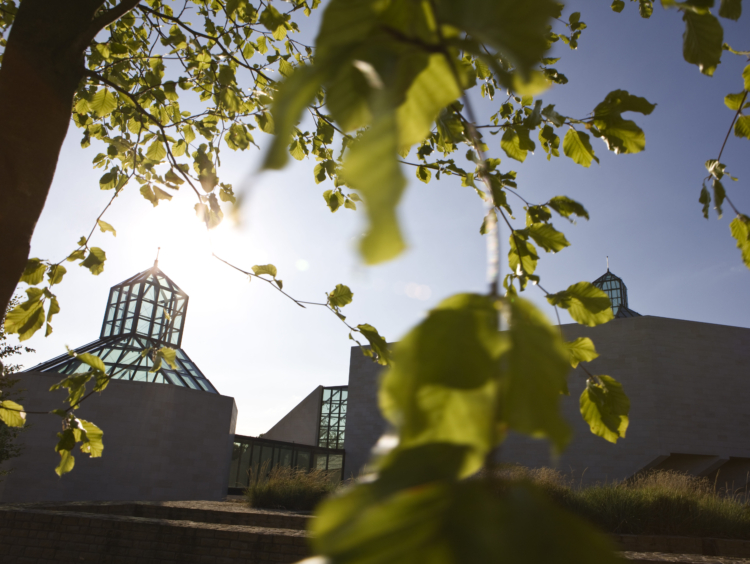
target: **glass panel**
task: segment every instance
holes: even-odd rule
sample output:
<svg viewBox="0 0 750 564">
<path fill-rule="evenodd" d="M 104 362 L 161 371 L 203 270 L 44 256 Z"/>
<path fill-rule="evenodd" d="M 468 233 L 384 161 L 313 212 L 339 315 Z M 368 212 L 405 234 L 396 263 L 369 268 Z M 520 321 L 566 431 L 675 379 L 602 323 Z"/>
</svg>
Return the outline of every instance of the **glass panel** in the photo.
<svg viewBox="0 0 750 564">
<path fill-rule="evenodd" d="M 292 463 L 292 449 L 287 449 L 281 448 L 280 453 L 278 461 L 278 465 L 282 467 L 291 467 Z"/>
<path fill-rule="evenodd" d="M 251 444 L 244 445 L 244 450 L 241 457 L 238 474 L 238 480 L 242 486 L 239 487 L 247 487 L 249 484 L 249 477 L 250 461 L 251 449 L 252 445 Z"/>
<path fill-rule="evenodd" d="M 308 451 L 297 451 L 296 462 L 296 467 L 300 469 L 310 469 L 310 457 L 311 453 Z"/>
<path fill-rule="evenodd" d="M 229 487 L 241 487 L 237 483 L 238 467 L 240 456 L 243 447 L 242 443 L 234 442 L 232 452 L 230 464 L 229 481 Z"/>
<path fill-rule="evenodd" d="M 259 472 L 265 475 L 271 469 L 272 465 L 273 447 L 264 445 L 262 447 L 260 459 L 260 467 Z"/>
<path fill-rule="evenodd" d="M 328 470 L 341 469 L 343 466 L 343 455 L 338 455 L 330 454 L 328 462 Z"/>
<path fill-rule="evenodd" d="M 260 461 L 260 454 L 261 450 L 260 445 L 255 444 L 253 449 L 252 456 L 252 468 L 253 478 L 257 481 L 259 471 Z"/>
<path fill-rule="evenodd" d="M 327 458 L 328 455 L 324 454 L 315 454 L 313 462 L 313 469 L 320 470 L 326 470 Z"/>
</svg>

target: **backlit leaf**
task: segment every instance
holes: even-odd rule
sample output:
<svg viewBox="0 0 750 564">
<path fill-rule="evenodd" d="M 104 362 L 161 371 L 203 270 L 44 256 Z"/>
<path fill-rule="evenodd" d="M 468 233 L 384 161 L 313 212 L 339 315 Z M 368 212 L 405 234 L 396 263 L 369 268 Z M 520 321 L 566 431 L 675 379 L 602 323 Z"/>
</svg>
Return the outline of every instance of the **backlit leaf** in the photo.
<svg viewBox="0 0 750 564">
<path fill-rule="evenodd" d="M 735 136 L 742 138 L 742 137 L 750 139 L 750 115 L 740 115 L 735 123 L 734 132 Z"/>
<path fill-rule="evenodd" d="M 104 449 L 103 440 L 103 433 L 101 429 L 91 422 L 83 420 L 79 420 L 82 427 L 85 432 L 86 439 L 80 447 L 82 452 L 90 455 L 91 458 L 101 457 Z"/>
<path fill-rule="evenodd" d="M 11 427 L 23 427 L 26 419 L 26 414 L 23 407 L 17 403 L 10 400 L 0 401 L 0 420 L 8 426 Z"/>
<path fill-rule="evenodd" d="M 32 258 L 28 260 L 21 277 L 19 281 L 33 286 L 42 282 L 44 275 L 47 269 L 47 265 L 37 258 Z"/>
<path fill-rule="evenodd" d="M 565 196 L 556 196 L 549 200 L 547 205 L 562 216 L 567 218 L 574 214 L 579 217 L 583 217 L 588 220 L 589 219 L 589 215 L 586 209 L 579 203 Z"/>
<path fill-rule="evenodd" d="M 366 264 L 375 264 L 394 258 L 402 252 L 405 247 L 395 211 L 407 182 L 395 157 L 398 147 L 398 135 L 395 117 L 392 113 L 378 118 L 368 131 L 355 143 L 344 163 L 342 175 L 350 186 L 357 189 L 365 204 L 369 223 L 368 229 L 360 243 L 360 251 Z"/>
<path fill-rule="evenodd" d="M 109 115 L 117 106 L 117 101 L 115 95 L 110 91 L 106 89 L 99 89 L 88 102 L 88 105 L 92 112 L 94 112 L 97 117 L 103 117 Z"/>
<path fill-rule="evenodd" d="M 37 288 L 28 288 L 26 291 L 28 297 L 27 301 L 23 302 L 6 314 L 4 326 L 6 332 L 18 334 L 19 341 L 24 341 L 31 337 L 35 332 L 41 328 L 45 320 L 45 313 L 43 308 L 44 300 L 44 292 Z"/>
<path fill-rule="evenodd" d="M 590 362 L 599 356 L 595 349 L 594 344 L 590 338 L 586 337 L 580 337 L 573 341 L 564 343 L 569 353 L 571 366 L 575 369 L 580 362 Z"/>
<path fill-rule="evenodd" d="M 530 237 L 542 248 L 546 251 L 555 253 L 570 245 L 563 233 L 556 230 L 552 225 L 544 223 L 536 223 L 527 228 Z"/>
<path fill-rule="evenodd" d="M 529 302 L 516 297 L 511 303 L 510 327 L 508 331 L 510 342 L 510 350 L 504 357 L 508 372 L 503 377 L 501 416 L 512 430 L 535 437 L 548 437 L 557 452 L 561 452 L 571 438 L 570 427 L 560 413 L 559 404 L 560 394 L 567 390 L 566 377 L 570 368 L 569 357 L 558 330 L 552 326 L 542 313 Z"/>
<path fill-rule="evenodd" d="M 737 242 L 737 246 L 741 251 L 743 261 L 748 268 L 750 268 L 750 217 L 741 214 L 730 222 L 730 229 L 732 236 Z M 6 321 L 6 328 L 7 326 L 7 319 Z"/>
<path fill-rule="evenodd" d="M 269 275 L 273 277 L 277 277 L 277 268 L 272 264 L 265 265 L 256 265 L 251 267 L 255 275 L 259 276 L 262 275 Z"/>
<path fill-rule="evenodd" d="M 95 247 L 90 247 L 88 256 L 80 265 L 90 270 L 92 274 L 97 275 L 103 272 L 106 259 L 106 253 L 101 248 Z"/>
<path fill-rule="evenodd" d="M 361 324 L 356 327 L 362 335 L 367 339 L 370 345 L 371 349 L 362 349 L 364 355 L 372 358 L 380 365 L 391 365 L 390 354 L 386 340 L 379 334 L 376 328 L 369 324 Z"/>
<path fill-rule="evenodd" d="M 587 168 L 590 166 L 593 159 L 598 163 L 599 159 L 595 156 L 594 151 L 590 143 L 590 138 L 587 133 L 578 131 L 573 129 L 569 129 L 564 138 L 563 143 L 564 154 L 569 157 L 575 162 Z"/>
<path fill-rule="evenodd" d="M 518 275 L 529 275 L 534 273 L 539 258 L 535 247 L 529 242 L 517 235 L 511 234 L 509 239 L 510 243 L 510 249 L 508 253 L 509 265 L 512 272 Z"/>
<path fill-rule="evenodd" d="M 116 235 L 116 231 L 113 226 L 106 222 L 98 218 L 97 223 L 99 227 L 102 232 L 106 232 L 108 231 L 112 232 L 115 237 Z"/>
<path fill-rule="evenodd" d="M 339 284 L 328 294 L 328 302 L 334 307 L 343 307 L 352 302 L 353 294 L 347 285 Z"/>
<path fill-rule="evenodd" d="M 616 443 L 619 438 L 625 438 L 626 431 L 629 424 L 629 418 L 630 400 L 624 392 L 621 384 L 611 377 L 604 375 L 596 376 L 598 381 L 592 378 L 588 379 L 586 388 L 580 398 L 580 410 L 584 420 L 588 423 L 593 434 L 599 436 L 612 443 Z"/>
<path fill-rule="evenodd" d="M 557 293 L 548 295 L 547 300 L 552 305 L 567 309 L 572 318 L 577 322 L 591 327 L 605 323 L 614 318 L 610 300 L 606 293 L 589 282 L 579 282 L 568 287 L 568 289 Z"/>
</svg>

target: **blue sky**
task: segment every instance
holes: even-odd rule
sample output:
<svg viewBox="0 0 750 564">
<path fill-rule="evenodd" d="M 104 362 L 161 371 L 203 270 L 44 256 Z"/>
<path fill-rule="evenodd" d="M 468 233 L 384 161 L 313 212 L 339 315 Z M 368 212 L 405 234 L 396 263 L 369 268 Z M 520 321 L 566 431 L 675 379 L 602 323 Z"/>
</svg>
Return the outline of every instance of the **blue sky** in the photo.
<svg viewBox="0 0 750 564">
<path fill-rule="evenodd" d="M 38 351 L 21 359 L 28 367 L 97 338 L 109 287 L 152 265 L 157 247 L 161 247 L 160 267 L 191 296 L 183 347 L 222 394 L 234 397 L 239 408 L 238 433 L 255 435 L 264 432 L 316 386 L 346 384 L 351 346 L 345 326 L 322 308 L 301 309 L 264 284 L 247 280 L 209 257 L 212 251 L 245 269 L 254 264 L 275 263 L 288 291 L 297 298 L 318 301 L 339 282 L 351 286 L 355 301 L 344 310 L 353 323 L 373 323 L 390 342 L 398 339 L 441 299 L 458 291 L 485 291 L 485 250 L 479 228 L 484 212 L 477 195 L 451 177 L 424 185 L 406 168 L 411 183 L 399 211 L 410 247 L 399 259 L 377 267 L 364 267 L 356 253 L 356 242 L 365 227 L 362 211 L 341 210 L 331 215 L 320 194 L 329 187 L 313 183 L 313 161 L 295 162 L 282 172 L 257 174 L 260 152 L 232 153 L 225 149 L 220 177 L 248 194 L 240 226 L 223 225 L 209 236 L 193 216 L 194 197 L 184 189 L 171 201 L 154 208 L 135 189 L 127 189 L 104 219 L 116 227 L 118 235 L 98 233 L 92 244 L 105 248 L 108 258 L 104 272 L 96 278 L 83 268 L 72 267 L 58 293 L 62 308 L 49 338 L 36 337 L 27 343 Z M 559 254 L 543 256 L 539 267 L 544 287 L 556 292 L 579 280 L 593 280 L 605 271 L 605 256 L 609 255 L 611 270 L 627 282 L 631 308 L 643 314 L 750 328 L 750 277 L 729 234 L 729 213 L 721 220 L 703 220 L 698 199 L 706 159 L 716 157 L 733 115 L 723 104 L 723 95 L 741 90 L 741 71 L 747 61 L 727 55 L 712 79 L 681 59 L 683 23 L 678 13 L 657 8 L 650 21 L 639 18 L 636 3 L 629 2 L 622 14 L 613 13 L 606 2 L 571 2 L 565 14 L 578 9 L 588 26 L 575 53 L 556 45 L 563 58 L 556 66 L 571 82 L 542 94 L 545 104 L 554 102 L 561 113 L 582 118 L 612 90 L 622 88 L 658 104 L 652 116 L 631 116 L 646 130 L 647 150 L 639 155 L 614 155 L 594 139 L 601 164 L 586 170 L 564 157 L 547 163 L 541 147 L 522 164 L 509 160 L 499 148 L 499 137 L 487 137 L 491 156 L 502 158 L 501 170 L 518 170 L 519 192 L 534 202 L 562 193 L 583 202 L 592 218 L 573 225 L 556 221 L 573 245 Z M 80 149 L 80 133 L 72 126 L 64 146 L 53 186 L 32 243 L 32 256 L 59 260 L 91 226 L 111 194 L 97 189 L 101 172 L 90 165 L 99 148 Z M 741 210 L 750 211 L 750 142 L 731 137 L 722 159 L 740 182 L 726 182 L 727 191 Z M 723 20 L 726 42 L 747 50 L 747 14 L 739 23 Z M 537 288 L 525 293 L 551 316 L 555 315 Z M 477 101 L 481 115 L 487 116 L 503 102 L 499 97 L 492 103 Z M 316 17 L 302 24 L 318 25 Z"/>
</svg>

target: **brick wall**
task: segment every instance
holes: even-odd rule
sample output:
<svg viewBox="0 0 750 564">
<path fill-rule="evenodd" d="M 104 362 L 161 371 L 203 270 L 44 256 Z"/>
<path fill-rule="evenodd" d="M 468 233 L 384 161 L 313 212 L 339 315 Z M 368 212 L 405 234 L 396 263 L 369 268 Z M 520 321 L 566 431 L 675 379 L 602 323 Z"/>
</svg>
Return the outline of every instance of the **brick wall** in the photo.
<svg viewBox="0 0 750 564">
<path fill-rule="evenodd" d="M 58 511 L 7 506 L 0 506 L 0 553 L 3 563 L 16 564 L 80 563 L 103 564 L 221 564 L 234 563 L 271 564 L 296 562 L 308 555 L 307 535 L 304 531 L 156 519 L 111 515 L 94 515 L 68 511 Z"/>
</svg>

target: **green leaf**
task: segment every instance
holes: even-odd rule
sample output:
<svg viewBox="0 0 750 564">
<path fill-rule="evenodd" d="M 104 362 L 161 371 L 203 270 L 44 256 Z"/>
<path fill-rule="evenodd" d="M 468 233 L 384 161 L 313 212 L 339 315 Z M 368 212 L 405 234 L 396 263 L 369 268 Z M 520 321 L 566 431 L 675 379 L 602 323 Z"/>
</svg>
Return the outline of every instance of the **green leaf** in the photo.
<svg viewBox="0 0 750 564">
<path fill-rule="evenodd" d="M 381 365 L 391 365 L 390 354 L 386 340 L 378 332 L 376 328 L 369 324 L 361 324 L 357 326 L 358 331 L 367 339 L 370 345 L 371 349 L 362 349 L 363 354 L 371 358 Z"/>
<path fill-rule="evenodd" d="M 717 18 L 709 13 L 698 13 L 688 10 L 684 10 L 683 18 L 686 23 L 686 30 L 683 36 L 683 57 L 689 63 L 698 65 L 701 72 L 707 75 L 712 76 L 721 59 L 723 40 L 723 29 Z"/>
<path fill-rule="evenodd" d="M 619 13 L 624 9 L 625 4 L 623 0 L 613 0 L 612 4 L 611 5 L 611 9 L 616 12 Z"/>
<path fill-rule="evenodd" d="M 570 217 L 571 215 L 575 215 L 579 217 L 583 217 L 588 220 L 589 219 L 589 215 L 586 209 L 579 203 L 565 196 L 556 196 L 549 200 L 547 205 L 560 215 L 566 218 Z"/>
<path fill-rule="evenodd" d="M 260 23 L 270 31 L 274 32 L 278 28 L 282 26 L 290 19 L 289 15 L 281 13 L 277 10 L 271 4 L 267 4 L 267 7 L 264 9 L 259 18 Z"/>
<path fill-rule="evenodd" d="M 74 468 L 75 460 L 70 450 L 61 450 L 56 451 L 60 453 L 61 459 L 58 465 L 55 469 L 55 471 L 60 478 L 64 474 L 70 472 Z M 58 433 L 58 437 L 60 437 L 62 433 Z"/>
<path fill-rule="evenodd" d="M 731 110 L 735 111 L 739 110 L 747 94 L 744 91 L 739 93 L 726 95 L 724 99 L 725 105 Z"/>
<path fill-rule="evenodd" d="M 564 138 L 563 143 L 564 154 L 569 157 L 575 162 L 587 168 L 590 167 L 592 160 L 595 160 L 598 164 L 599 160 L 595 155 L 590 143 L 590 138 L 587 133 L 578 131 L 573 129 L 569 129 Z"/>
<path fill-rule="evenodd" d="M 714 194 L 715 208 L 717 212 L 718 218 L 721 218 L 723 213 L 721 207 L 726 197 L 726 192 L 722 184 L 718 179 L 714 178 L 713 181 L 713 190 Z"/>
<path fill-rule="evenodd" d="M 653 12 L 653 0 L 639 0 L 639 12 L 642 18 L 646 19 L 650 18 Z"/>
<path fill-rule="evenodd" d="M 161 161 L 166 157 L 167 153 L 166 149 L 162 141 L 157 138 L 150 144 L 146 152 L 146 157 L 152 160 L 157 161 Z"/>
<path fill-rule="evenodd" d="M 116 236 L 116 231 L 113 226 L 106 222 L 98 218 L 97 223 L 101 231 L 101 232 L 105 232 L 109 231 L 113 233 L 113 236 Z"/>
<path fill-rule="evenodd" d="M 741 214 L 730 223 L 730 229 L 732 237 L 737 241 L 737 246 L 741 251 L 743 261 L 748 268 L 750 268 L 750 217 L 743 214 Z M 7 319 L 6 321 L 6 329 L 7 327 Z"/>
<path fill-rule="evenodd" d="M 510 270 L 518 276 L 529 275 L 534 273 L 539 258 L 536 249 L 533 245 L 517 234 L 511 234 L 510 239 L 510 249 L 508 254 Z"/>
<path fill-rule="evenodd" d="M 524 163 L 529 150 L 535 149 L 533 142 L 529 138 L 529 133 L 527 129 L 523 128 L 510 128 L 505 131 L 501 140 L 501 147 L 509 157 Z"/>
<path fill-rule="evenodd" d="M 197 216 L 201 222 L 205 223 L 209 230 L 218 226 L 223 219 L 223 214 L 221 211 L 220 207 L 207 205 L 201 203 L 194 206 Z M 215 200 L 215 195 L 210 193 L 210 196 L 214 196 Z"/>
<path fill-rule="evenodd" d="M 174 370 L 178 369 L 176 362 L 176 350 L 168 347 L 163 347 L 156 351 L 156 360 L 153 367 L 149 372 L 154 372 L 158 371 L 161 367 L 162 361 L 166 361 L 169 366 Z"/>
<path fill-rule="evenodd" d="M 748 64 L 744 69 L 742 74 L 744 81 L 744 88 L 746 91 L 750 91 L 750 64 Z"/>
<path fill-rule="evenodd" d="M 19 341 L 23 341 L 29 338 L 44 325 L 45 315 L 43 307 L 45 295 L 43 291 L 37 288 L 28 288 L 26 291 L 28 299 L 17 306 L 6 315 L 4 326 L 6 332 L 18 334 Z"/>
<path fill-rule="evenodd" d="M 308 66 L 301 66 L 296 68 L 294 73 L 281 83 L 278 91 L 274 97 L 272 108 L 273 121 L 276 133 L 266 154 L 263 164 L 263 169 L 282 169 L 288 160 L 287 148 L 295 127 L 303 111 L 314 98 L 320 88 L 322 78 L 320 73 L 315 68 Z"/>
<path fill-rule="evenodd" d="M 704 218 L 709 219 L 709 213 L 711 198 L 710 194 L 708 190 L 704 184 L 701 190 L 699 198 L 699 203 L 703 204 L 702 211 Z"/>
<path fill-rule="evenodd" d="M 575 341 L 569 342 L 565 342 L 564 344 L 568 351 L 570 359 L 571 367 L 576 368 L 580 362 L 590 362 L 599 356 L 595 349 L 594 344 L 589 337 L 578 337 Z"/>
<path fill-rule="evenodd" d="M 428 314 L 427 318 L 413 329 L 395 346 L 393 366 L 383 379 L 379 396 L 380 407 L 384 415 L 399 431 L 401 449 L 432 443 L 450 443 L 469 447 L 472 454 L 467 460 L 461 475 L 469 475 L 480 468 L 485 456 L 495 445 L 498 439 L 494 431 L 494 399 L 500 371 L 499 360 L 507 342 L 504 336 L 498 332 L 498 311 L 492 298 L 474 294 L 459 294 L 446 299 Z"/>
<path fill-rule="evenodd" d="M 95 247 L 90 247 L 88 257 L 79 265 L 89 269 L 93 275 L 97 275 L 104 271 L 104 263 L 106 260 L 106 253 L 101 248 Z"/>
<path fill-rule="evenodd" d="M 497 215 L 495 210 L 493 207 L 488 213 L 483 220 L 482 224 L 480 227 L 480 234 L 484 235 L 491 231 L 491 226 L 495 226 L 497 223 Z"/>
<path fill-rule="evenodd" d="M 331 562 L 346 562 L 352 564 L 384 564 L 429 563 L 453 564 L 498 562 L 498 554 L 507 562 L 573 564 L 619 564 L 612 541 L 582 520 L 562 510 L 530 485 L 498 482 L 496 487 L 488 487 L 492 480 L 451 481 L 443 477 L 443 468 L 451 466 L 456 456 L 446 446 L 440 445 L 439 454 L 425 454 L 425 449 L 417 450 L 408 462 L 398 465 L 392 474 L 386 473 L 375 482 L 357 485 L 338 496 L 330 496 L 317 510 L 317 516 L 311 523 L 312 550 Z M 539 531 L 544 531 L 544 542 L 539 542 Z M 397 479 L 406 474 L 411 480 Z"/>
<path fill-rule="evenodd" d="M 117 101 L 115 95 L 110 91 L 106 89 L 100 89 L 94 94 L 88 102 L 88 105 L 91 111 L 95 113 L 96 116 L 100 118 L 108 115 L 117 108 Z"/>
<path fill-rule="evenodd" d="M 742 138 L 742 137 L 750 139 L 750 115 L 740 115 L 735 123 L 734 132 L 735 136 Z"/>
<path fill-rule="evenodd" d="M 289 153 L 297 160 L 302 160 L 306 155 L 304 146 L 304 142 L 299 139 L 294 139 L 291 143 L 289 147 Z"/>
<path fill-rule="evenodd" d="M 348 286 L 339 283 L 328 295 L 328 302 L 331 306 L 339 308 L 347 305 L 353 301 L 353 294 Z"/>
<path fill-rule="evenodd" d="M 89 454 L 91 458 L 101 457 L 104 449 L 103 440 L 103 431 L 91 422 L 83 420 L 78 420 L 85 432 L 85 440 L 80 448 L 83 453 Z"/>
<path fill-rule="evenodd" d="M 0 401 L 0 418 L 8 427 L 23 427 L 25 423 L 26 415 L 23 407 L 17 403 L 10 400 L 3 401 Z"/>
<path fill-rule="evenodd" d="M 430 182 L 431 176 L 431 172 L 429 168 L 419 165 L 416 170 L 416 177 L 420 180 L 426 184 Z"/>
<path fill-rule="evenodd" d="M 504 357 L 507 368 L 501 391 L 502 405 L 500 412 L 510 428 L 532 437 L 548 437 L 559 454 L 572 437 L 570 427 L 560 413 L 558 396 L 567 390 L 566 376 L 570 368 L 569 358 L 558 329 L 551 325 L 544 315 L 529 302 L 516 297 L 511 303 L 509 336 L 510 340 L 510 350 Z"/>
<path fill-rule="evenodd" d="M 739 19 L 742 13 L 742 0 L 721 0 L 719 12 L 719 16 L 730 19 L 735 21 Z"/>
<path fill-rule="evenodd" d="M 527 0 L 520 2 L 513 0 L 464 0 L 460 2 L 443 0 L 436 2 L 438 19 L 442 22 L 450 22 L 452 26 L 466 32 L 479 43 L 496 48 L 502 55 L 504 60 L 508 61 L 523 74 L 534 66 L 545 54 L 548 48 L 547 37 L 549 20 L 557 15 L 558 10 L 554 2 L 546 0 Z"/>
<path fill-rule="evenodd" d="M 22 282 L 32 286 L 42 282 L 44 275 L 47 270 L 47 265 L 37 258 L 30 258 L 27 262 L 19 282 Z"/>
<path fill-rule="evenodd" d="M 590 377 L 587 382 L 587 386 L 580 398 L 580 411 L 584 420 L 588 423 L 593 434 L 599 436 L 612 443 L 616 443 L 619 438 L 625 438 L 626 431 L 629 424 L 629 418 L 630 400 L 624 392 L 621 384 L 611 377 L 604 375 L 596 376 L 598 382 Z"/>
<path fill-rule="evenodd" d="M 275 278 L 277 275 L 277 268 L 272 264 L 265 265 L 256 265 L 251 267 L 255 275 L 259 276 L 264 274 L 269 275 Z"/>
<path fill-rule="evenodd" d="M 140 192 L 144 198 L 151 202 L 154 207 L 158 206 L 159 198 L 155 194 L 150 184 L 146 184 L 140 187 Z"/>
<path fill-rule="evenodd" d="M 60 283 L 67 271 L 65 267 L 61 265 L 54 265 L 49 268 L 48 274 L 48 278 L 50 286 Z"/>
<path fill-rule="evenodd" d="M 336 190 L 326 190 L 323 195 L 327 205 L 333 214 L 340 206 L 344 204 L 345 197 L 340 191 Z"/>
<path fill-rule="evenodd" d="M 360 243 L 360 251 L 366 264 L 376 264 L 394 258 L 404 250 L 405 246 L 396 214 L 396 209 L 406 184 L 396 157 L 398 146 L 398 135 L 395 117 L 391 112 L 377 119 L 370 128 L 352 147 L 343 165 L 342 174 L 348 185 L 358 190 L 365 204 L 369 223 L 368 229 Z"/>
<path fill-rule="evenodd" d="M 621 114 L 628 111 L 637 112 L 646 115 L 651 114 L 656 105 L 650 103 L 644 98 L 632 95 L 625 90 L 616 90 L 609 93 L 601 103 L 597 105 L 594 111 L 594 124 L 598 129 L 607 144 L 609 149 L 616 153 L 636 153 L 642 151 L 645 147 L 646 142 L 644 133 L 633 121 L 623 119 Z"/>
<path fill-rule="evenodd" d="M 547 295 L 547 300 L 551 305 L 566 308 L 571 316 L 577 323 L 591 327 L 605 323 L 614 318 L 610 300 L 606 293 L 589 282 L 579 282 L 570 286 L 566 290 L 553 294 Z"/>
<path fill-rule="evenodd" d="M 461 96 L 462 91 L 456 80 L 449 64 L 444 55 L 437 53 L 430 55 L 427 65 L 413 80 L 406 93 L 404 101 L 397 109 L 396 116 L 399 139 L 398 143 L 401 148 L 409 147 L 424 140 L 429 134 L 438 115 L 442 109 Z"/>
<path fill-rule="evenodd" d="M 529 235 L 536 243 L 546 251 L 555 253 L 570 245 L 563 233 L 556 230 L 552 225 L 544 223 L 536 223 L 527 228 Z"/>
</svg>

